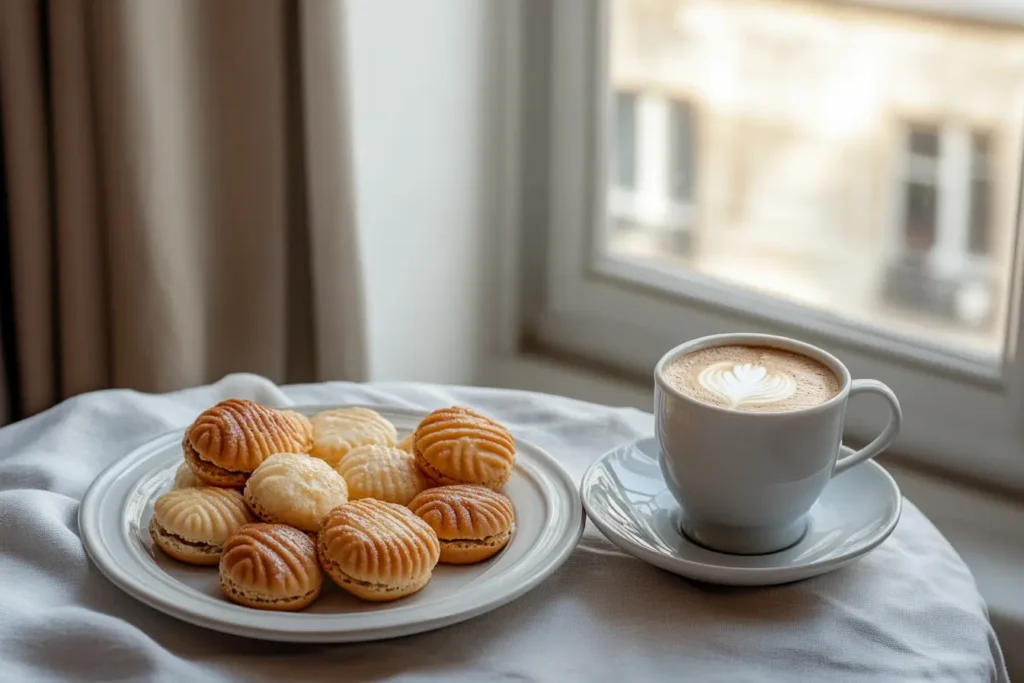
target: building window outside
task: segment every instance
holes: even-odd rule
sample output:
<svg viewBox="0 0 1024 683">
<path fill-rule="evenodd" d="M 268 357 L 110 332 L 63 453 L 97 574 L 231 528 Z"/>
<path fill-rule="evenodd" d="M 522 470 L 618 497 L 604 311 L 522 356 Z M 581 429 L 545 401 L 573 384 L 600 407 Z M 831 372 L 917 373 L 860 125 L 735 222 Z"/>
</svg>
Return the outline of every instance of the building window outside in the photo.
<svg viewBox="0 0 1024 683">
<path fill-rule="evenodd" d="M 903 180 L 905 201 L 901 221 L 903 251 L 918 254 L 935 252 L 936 260 L 943 260 L 948 269 L 962 269 L 969 256 L 990 256 L 990 134 L 956 126 L 946 126 L 913 124 L 908 126 L 906 137 L 906 171 Z"/>
<path fill-rule="evenodd" d="M 909 154 L 905 184 L 906 208 L 903 219 L 904 245 L 907 250 L 913 253 L 926 253 L 935 245 L 938 215 L 937 203 L 939 192 L 939 164 L 941 145 L 939 128 L 932 126 L 911 126 L 909 133 Z"/>
<path fill-rule="evenodd" d="M 612 166 L 612 176 L 616 187 L 626 190 L 636 190 L 637 120 L 637 95 L 629 92 L 615 92 L 614 97 L 613 126 L 613 139 L 611 147 L 615 151 Z"/>
<path fill-rule="evenodd" d="M 904 137 L 905 174 L 902 180 L 903 207 L 898 228 L 897 254 L 887 273 L 883 291 L 887 302 L 912 311 L 921 311 L 976 327 L 988 324 L 993 313 L 995 296 L 991 258 L 991 135 L 959 125 L 932 125 L 910 124 Z"/>
<path fill-rule="evenodd" d="M 618 230 L 642 227 L 634 239 L 651 242 L 649 246 L 660 252 L 681 255 L 689 254 L 695 225 L 696 175 L 696 112 L 689 102 L 653 91 L 646 91 L 640 94 L 618 90 L 613 96 L 610 154 L 610 211 L 613 227 Z"/>
<path fill-rule="evenodd" d="M 638 95 L 632 92 L 617 91 L 612 96 L 611 119 L 609 129 L 609 168 L 610 190 L 608 199 L 610 225 L 614 233 L 624 233 L 631 232 L 637 227 L 636 200 L 638 185 L 637 171 L 638 161 Z"/>
<path fill-rule="evenodd" d="M 692 204 L 695 199 L 695 124 L 693 108 L 688 102 L 674 100 L 669 103 L 670 166 L 669 170 L 670 196 L 672 201 L 683 204 Z"/>
<path fill-rule="evenodd" d="M 970 254 L 983 257 L 991 255 L 990 235 L 991 231 L 990 220 L 992 199 L 990 181 L 990 136 L 985 133 L 975 132 L 972 137 L 972 150 L 968 249 Z"/>
</svg>

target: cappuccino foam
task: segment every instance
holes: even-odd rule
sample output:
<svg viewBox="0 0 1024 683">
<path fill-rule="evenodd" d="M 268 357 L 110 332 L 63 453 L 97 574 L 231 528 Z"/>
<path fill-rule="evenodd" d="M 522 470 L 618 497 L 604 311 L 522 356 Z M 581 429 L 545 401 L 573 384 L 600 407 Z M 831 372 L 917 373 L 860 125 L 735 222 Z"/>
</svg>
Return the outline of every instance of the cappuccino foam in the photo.
<svg viewBox="0 0 1024 683">
<path fill-rule="evenodd" d="M 697 350 L 674 359 L 663 368 L 664 379 L 676 390 L 697 401 L 734 410 L 754 412 L 778 412 L 807 408 L 826 402 L 840 392 L 840 380 L 834 372 L 822 363 L 801 354 L 771 347 L 728 345 Z"/>
</svg>

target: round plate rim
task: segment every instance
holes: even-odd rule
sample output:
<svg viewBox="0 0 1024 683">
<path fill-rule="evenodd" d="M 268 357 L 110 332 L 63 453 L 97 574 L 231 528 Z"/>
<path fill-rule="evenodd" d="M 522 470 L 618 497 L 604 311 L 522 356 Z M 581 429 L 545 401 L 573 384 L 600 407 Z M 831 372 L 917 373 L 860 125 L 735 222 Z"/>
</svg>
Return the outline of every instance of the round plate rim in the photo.
<svg viewBox="0 0 1024 683">
<path fill-rule="evenodd" d="M 640 450 L 637 444 L 652 440 L 656 441 L 656 436 L 633 439 L 606 452 L 589 466 L 581 479 L 580 494 L 587 518 L 616 546 L 637 558 L 669 572 L 692 579 L 724 585 L 751 586 L 775 585 L 805 579 L 835 570 L 875 549 L 893 533 L 902 515 L 902 494 L 895 480 L 883 467 L 872 459 L 858 465 L 873 468 L 885 481 L 895 501 L 895 510 L 892 517 L 880 532 L 848 554 L 838 558 L 827 558 L 781 568 L 747 567 L 733 567 L 708 564 L 655 552 L 634 543 L 606 525 L 601 512 L 595 513 L 588 494 L 595 473 L 604 462 L 617 454 L 630 450 Z M 849 450 L 846 446 L 841 446 L 844 451 Z"/>
<path fill-rule="evenodd" d="M 174 604 L 173 599 L 155 595 L 126 570 L 112 563 L 101 529 L 99 500 L 135 456 L 149 451 L 175 433 L 179 437 L 184 426 L 163 432 L 136 446 L 102 470 L 88 487 L 79 506 L 77 521 L 83 545 L 91 561 L 109 581 L 130 596 L 159 611 L 187 623 L 220 632 L 257 639 L 284 642 L 329 643 L 366 642 L 410 635 L 438 629 L 482 615 L 514 600 L 532 590 L 562 566 L 576 548 L 584 532 L 586 517 L 579 489 L 566 468 L 544 449 L 531 442 L 516 437 L 516 443 L 532 451 L 530 457 L 568 497 L 568 518 L 552 550 L 537 560 L 537 571 L 488 597 L 454 613 L 432 618 L 426 616 L 395 625 L 383 625 L 357 632 L 344 630 L 302 631 L 254 627 L 232 620 L 195 613 Z M 279 408 L 310 414 L 324 410 L 351 407 L 366 407 L 382 413 L 416 420 L 425 417 L 430 411 L 405 406 L 358 403 L 329 403 L 325 404 L 298 404 Z M 122 509 L 128 500 L 119 502 Z M 123 523 L 123 511 L 118 521 Z"/>
</svg>

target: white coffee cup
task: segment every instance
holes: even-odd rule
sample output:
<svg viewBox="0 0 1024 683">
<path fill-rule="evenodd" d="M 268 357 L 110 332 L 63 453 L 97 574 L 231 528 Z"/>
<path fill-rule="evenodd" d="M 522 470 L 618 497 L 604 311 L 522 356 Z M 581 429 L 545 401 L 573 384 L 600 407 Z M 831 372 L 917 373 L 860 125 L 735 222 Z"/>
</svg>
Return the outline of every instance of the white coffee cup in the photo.
<svg viewBox="0 0 1024 683">
<path fill-rule="evenodd" d="M 665 354 L 655 368 L 655 428 L 661 451 L 660 466 L 668 488 L 682 508 L 682 530 L 692 540 L 714 550 L 739 554 L 760 554 L 778 551 L 797 543 L 806 531 L 808 512 L 832 477 L 883 452 L 897 437 L 903 421 L 898 399 L 887 385 L 874 380 L 852 380 L 848 369 L 836 357 L 810 344 L 778 336 L 754 334 L 721 334 L 690 340 Z M 766 346 L 802 354 L 832 369 L 840 383 L 836 396 L 810 407 L 774 412 L 741 411 L 702 402 L 673 387 L 664 374 L 665 367 L 675 359 L 698 350 L 725 345 Z M 871 393 L 886 399 L 892 413 L 881 434 L 863 448 L 839 460 L 847 403 L 852 395 Z"/>
</svg>

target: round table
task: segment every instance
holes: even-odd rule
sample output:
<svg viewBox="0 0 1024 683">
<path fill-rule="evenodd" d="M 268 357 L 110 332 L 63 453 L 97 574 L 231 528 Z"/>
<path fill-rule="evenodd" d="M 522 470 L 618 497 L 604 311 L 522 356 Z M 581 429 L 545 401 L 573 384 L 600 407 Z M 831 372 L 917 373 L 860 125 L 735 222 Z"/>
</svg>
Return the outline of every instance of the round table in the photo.
<svg viewBox="0 0 1024 683">
<path fill-rule="evenodd" d="M 440 631 L 388 641 L 344 646 L 307 646 L 267 643 L 226 636 L 184 624 L 142 605 L 115 588 L 90 564 L 76 532 L 77 506 L 89 483 L 106 466 L 137 445 L 169 429 L 188 425 L 202 409 L 232 395 L 276 405 L 354 403 L 427 409 L 467 403 L 503 422 L 518 436 L 544 447 L 564 464 L 578 482 L 589 463 L 618 443 L 652 433 L 652 416 L 636 410 L 610 408 L 552 396 L 500 390 L 391 383 L 361 385 L 341 383 L 279 387 L 260 377 L 239 373 L 209 386 L 163 395 L 146 395 L 118 389 L 73 398 L 46 412 L 0 431 L 0 681 L 98 680 L 288 680 L 515 681 L 865 681 L 1008 681 L 996 638 L 970 572 L 942 535 L 907 501 L 897 530 L 881 547 L 846 569 L 800 583 L 761 589 L 738 589 L 697 584 L 647 565 L 616 549 L 590 523 L 577 550 L 557 573 L 531 593 L 491 613 Z"/>
</svg>

